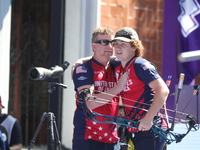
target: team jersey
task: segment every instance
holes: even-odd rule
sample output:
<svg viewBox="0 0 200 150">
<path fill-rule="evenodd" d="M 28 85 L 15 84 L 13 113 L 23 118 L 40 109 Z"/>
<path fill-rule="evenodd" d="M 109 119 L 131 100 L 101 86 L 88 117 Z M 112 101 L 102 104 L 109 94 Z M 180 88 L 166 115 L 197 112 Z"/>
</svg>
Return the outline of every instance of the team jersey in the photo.
<svg viewBox="0 0 200 150">
<path fill-rule="evenodd" d="M 113 87 L 116 85 L 116 80 L 114 74 L 114 70 L 109 65 L 107 69 L 106 70 L 104 66 L 98 62 L 93 58 L 78 66 L 77 66 L 74 71 L 73 75 L 73 79 L 75 87 L 75 91 L 77 91 L 77 88 L 84 85 L 93 85 L 94 87 L 95 93 L 104 92 Z M 117 135 L 116 125 L 112 124 L 108 124 L 98 123 L 92 120 L 89 121 L 86 117 L 82 108 L 81 103 L 76 102 L 77 107 L 75 111 L 74 120 L 74 135 L 73 140 L 86 140 L 90 139 L 102 142 L 109 143 L 114 143 L 118 141 L 119 139 Z M 92 111 L 105 115 L 116 116 L 118 112 L 118 100 L 117 96 L 112 99 L 111 99 L 109 104 L 104 104 L 104 105 L 94 109 Z M 105 121 L 104 118 L 98 117 L 98 120 Z"/>
<path fill-rule="evenodd" d="M 119 80 L 119 79 L 124 72 L 128 71 L 129 73 L 129 78 L 127 84 L 124 89 L 123 92 L 121 92 L 123 104 L 124 106 L 125 116 L 129 119 L 137 121 L 143 118 L 147 112 L 146 110 L 148 110 L 152 103 L 155 91 L 147 85 L 150 83 L 150 82 L 161 77 L 158 74 L 155 66 L 144 58 L 137 58 L 135 57 L 128 61 L 124 68 L 122 67 L 120 62 L 119 61 L 115 61 L 112 65 L 114 66 L 117 80 Z M 158 120 L 158 118 L 155 118 L 156 122 L 164 125 L 164 121 Z M 132 131 L 138 131 L 134 129 L 129 129 L 130 133 Z"/>
</svg>

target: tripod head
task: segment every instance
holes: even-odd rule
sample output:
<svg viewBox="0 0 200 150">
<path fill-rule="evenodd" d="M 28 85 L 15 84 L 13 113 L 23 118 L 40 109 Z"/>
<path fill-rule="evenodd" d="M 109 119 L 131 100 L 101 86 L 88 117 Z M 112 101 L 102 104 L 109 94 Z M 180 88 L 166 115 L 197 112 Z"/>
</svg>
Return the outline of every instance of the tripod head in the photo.
<svg viewBox="0 0 200 150">
<path fill-rule="evenodd" d="M 48 89 L 48 93 L 53 93 L 53 92 L 56 88 L 55 89 L 55 85 L 59 86 L 63 88 L 67 88 L 67 86 L 61 83 L 53 82 L 52 83 L 51 81 L 47 82 L 48 87 L 47 85 Z"/>
</svg>

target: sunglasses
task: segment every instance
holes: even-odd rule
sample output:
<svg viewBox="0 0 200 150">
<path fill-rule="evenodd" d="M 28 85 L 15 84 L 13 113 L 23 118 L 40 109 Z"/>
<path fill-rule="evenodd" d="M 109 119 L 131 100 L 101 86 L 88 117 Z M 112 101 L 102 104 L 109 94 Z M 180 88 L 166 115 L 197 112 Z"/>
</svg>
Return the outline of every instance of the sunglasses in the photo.
<svg viewBox="0 0 200 150">
<path fill-rule="evenodd" d="M 93 43 L 98 43 L 105 46 L 112 42 L 113 41 L 105 40 L 100 40 Z"/>
</svg>

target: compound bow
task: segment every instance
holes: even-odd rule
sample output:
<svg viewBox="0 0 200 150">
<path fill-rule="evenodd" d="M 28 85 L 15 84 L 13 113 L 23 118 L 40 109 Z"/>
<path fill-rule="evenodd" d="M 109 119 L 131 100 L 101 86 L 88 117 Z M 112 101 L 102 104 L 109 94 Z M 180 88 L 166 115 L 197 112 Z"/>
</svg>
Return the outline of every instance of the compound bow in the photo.
<svg viewBox="0 0 200 150">
<path fill-rule="evenodd" d="M 82 104 L 82 108 L 88 120 L 93 120 L 98 123 L 114 124 L 122 126 L 129 127 L 137 129 L 139 125 L 139 122 L 132 120 L 114 117 L 115 116 L 109 116 L 101 114 L 94 112 L 87 107 L 86 101 L 87 101 L 91 98 L 90 89 L 89 89 L 85 88 L 87 89 L 83 89 L 77 94 L 78 100 L 77 98 L 78 102 Z M 169 129 L 164 129 L 153 124 L 151 130 L 155 133 L 163 138 L 167 144 L 172 144 L 170 143 L 174 142 L 178 143 L 181 142 L 184 137 L 193 129 L 196 131 L 199 129 L 199 125 L 197 123 L 195 118 L 191 115 L 187 115 L 186 120 L 183 122 L 187 123 L 188 129 L 188 130 L 186 133 L 182 134 L 176 133 Z M 104 121 L 100 121 L 97 119 L 99 116 L 104 118 Z M 94 97 L 93 99 L 95 99 Z M 142 109 L 141 107 L 140 109 Z"/>
</svg>

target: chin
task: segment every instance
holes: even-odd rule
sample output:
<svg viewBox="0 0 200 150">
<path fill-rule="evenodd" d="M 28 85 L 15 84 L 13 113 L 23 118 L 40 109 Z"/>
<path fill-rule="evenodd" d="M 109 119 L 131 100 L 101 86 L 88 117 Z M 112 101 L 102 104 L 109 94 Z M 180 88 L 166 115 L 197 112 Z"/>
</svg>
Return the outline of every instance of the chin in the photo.
<svg viewBox="0 0 200 150">
<path fill-rule="evenodd" d="M 118 55 L 116 55 L 117 59 L 121 61 L 122 58 Z"/>
<path fill-rule="evenodd" d="M 109 54 L 105 54 L 105 56 L 110 57 L 114 55 L 111 53 Z"/>
</svg>

